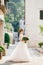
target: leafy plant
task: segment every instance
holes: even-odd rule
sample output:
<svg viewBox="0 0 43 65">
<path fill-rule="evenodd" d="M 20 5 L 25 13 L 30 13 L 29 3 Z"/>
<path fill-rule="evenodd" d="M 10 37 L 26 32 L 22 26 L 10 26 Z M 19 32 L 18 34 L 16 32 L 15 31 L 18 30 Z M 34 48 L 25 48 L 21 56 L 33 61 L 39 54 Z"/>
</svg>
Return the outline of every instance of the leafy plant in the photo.
<svg viewBox="0 0 43 65">
<path fill-rule="evenodd" d="M 43 36 L 43 26 L 41 24 L 40 26 L 40 31 Z"/>
<path fill-rule="evenodd" d="M 17 24 L 17 22 L 19 22 L 23 17 L 24 19 L 24 14 L 25 12 L 24 7 L 25 9 L 24 4 L 24 0 L 9 0 L 8 5 L 8 9 L 9 11 L 8 12 L 5 16 L 5 22 L 9 23 L 7 22 L 9 22 L 13 24 L 14 30 L 15 32 L 19 32 L 18 31 L 20 27 L 19 26 L 19 24 Z M 16 25 L 15 27 L 15 22 L 16 24 Z M 13 3 L 12 4 L 12 2 L 13 2 Z"/>
<path fill-rule="evenodd" d="M 12 24 L 10 23 L 6 23 L 6 24 L 5 28 L 9 31 L 12 31 L 13 29 Z"/>
<path fill-rule="evenodd" d="M 6 0 L 8 1 L 10 0 Z"/>
<path fill-rule="evenodd" d="M 4 47 L 0 46 L 0 52 L 3 52 L 4 49 L 5 51 Z"/>
<path fill-rule="evenodd" d="M 0 46 L 1 49 L 4 50 L 5 50 L 4 47 Z"/>
<path fill-rule="evenodd" d="M 4 40 L 5 44 L 6 42 L 9 47 L 10 41 L 10 37 L 8 33 L 5 33 Z"/>
<path fill-rule="evenodd" d="M 3 51 L 1 47 L 0 50 L 1 53 Z"/>
<path fill-rule="evenodd" d="M 14 27 L 14 31 L 17 32 L 18 32 L 20 25 L 19 27 L 19 22 L 15 21 L 12 25 Z"/>
<path fill-rule="evenodd" d="M 5 22 L 9 22 L 9 16 L 7 15 L 4 16 Z"/>
<path fill-rule="evenodd" d="M 7 20 L 7 23 L 10 19 L 9 18 L 11 14 L 15 15 L 13 16 L 14 17 L 14 21 L 18 21 L 23 18 L 24 18 L 24 0 L 10 0 L 12 1 L 9 0 L 8 5 L 8 6 L 10 13 L 6 14 L 9 16 L 7 17 L 6 15 L 5 19 Z M 13 2 L 13 3 L 12 4 L 12 2 Z M 8 19 L 9 19 L 9 20 L 8 21 Z M 12 17 L 11 17 L 11 18 L 12 18 Z"/>
<path fill-rule="evenodd" d="M 27 40 L 28 42 L 29 38 L 27 37 L 23 37 L 22 40 L 25 41 L 25 44 Z"/>
</svg>

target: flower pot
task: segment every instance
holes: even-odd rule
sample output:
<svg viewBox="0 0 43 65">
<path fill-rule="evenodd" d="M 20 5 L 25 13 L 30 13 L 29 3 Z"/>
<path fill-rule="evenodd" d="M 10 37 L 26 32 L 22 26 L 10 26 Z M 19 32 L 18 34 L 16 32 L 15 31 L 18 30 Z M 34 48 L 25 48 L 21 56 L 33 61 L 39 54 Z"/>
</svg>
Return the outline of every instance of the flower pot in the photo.
<svg viewBox="0 0 43 65">
<path fill-rule="evenodd" d="M 0 52 L 0 61 L 2 58 L 2 52 Z"/>
<path fill-rule="evenodd" d="M 5 56 L 6 54 L 5 50 L 3 50 L 2 55 Z"/>
</svg>

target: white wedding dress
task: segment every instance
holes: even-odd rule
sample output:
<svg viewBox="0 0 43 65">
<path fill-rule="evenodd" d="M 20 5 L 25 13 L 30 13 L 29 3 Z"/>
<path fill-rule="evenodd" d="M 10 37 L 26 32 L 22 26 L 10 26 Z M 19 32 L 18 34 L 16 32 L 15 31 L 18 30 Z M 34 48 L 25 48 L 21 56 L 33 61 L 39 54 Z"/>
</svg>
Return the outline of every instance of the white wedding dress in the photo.
<svg viewBox="0 0 43 65">
<path fill-rule="evenodd" d="M 18 62 L 23 61 L 30 61 L 31 59 L 29 51 L 26 44 L 23 42 L 19 42 L 17 46 L 14 50 L 10 57 L 10 61 L 14 61 Z"/>
</svg>

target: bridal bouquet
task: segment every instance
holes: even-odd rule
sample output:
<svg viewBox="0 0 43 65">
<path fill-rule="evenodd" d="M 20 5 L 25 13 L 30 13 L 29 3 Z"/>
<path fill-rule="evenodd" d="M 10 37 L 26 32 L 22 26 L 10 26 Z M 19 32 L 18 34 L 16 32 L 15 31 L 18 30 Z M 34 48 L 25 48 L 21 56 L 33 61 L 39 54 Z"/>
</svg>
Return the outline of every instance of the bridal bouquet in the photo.
<svg viewBox="0 0 43 65">
<path fill-rule="evenodd" d="M 28 37 L 23 37 L 22 39 L 25 43 L 30 39 Z"/>
</svg>

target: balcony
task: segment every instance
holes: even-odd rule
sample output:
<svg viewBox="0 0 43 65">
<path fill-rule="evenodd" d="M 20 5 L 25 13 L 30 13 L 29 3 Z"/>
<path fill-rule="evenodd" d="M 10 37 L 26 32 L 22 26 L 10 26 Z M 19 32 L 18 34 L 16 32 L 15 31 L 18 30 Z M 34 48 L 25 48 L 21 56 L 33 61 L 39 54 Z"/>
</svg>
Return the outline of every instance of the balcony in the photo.
<svg viewBox="0 0 43 65">
<path fill-rule="evenodd" d="M 3 11 L 4 15 L 7 11 L 7 9 L 6 5 L 9 0 L 0 0 L 0 9 Z"/>
<path fill-rule="evenodd" d="M 1 5 L 0 3 L 0 9 L 3 11 L 4 15 L 7 11 L 7 7 L 6 9 L 5 5 Z"/>
</svg>

